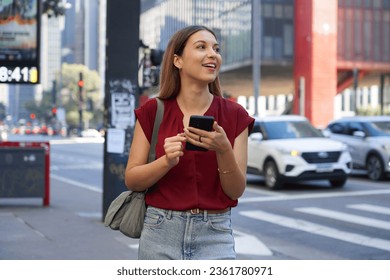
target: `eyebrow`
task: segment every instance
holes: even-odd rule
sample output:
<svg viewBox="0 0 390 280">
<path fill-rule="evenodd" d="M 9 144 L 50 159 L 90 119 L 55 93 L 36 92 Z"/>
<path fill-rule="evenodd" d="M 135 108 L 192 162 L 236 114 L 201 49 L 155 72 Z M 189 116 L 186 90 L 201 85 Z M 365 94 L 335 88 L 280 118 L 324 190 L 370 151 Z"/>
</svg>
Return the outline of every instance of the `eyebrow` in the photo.
<svg viewBox="0 0 390 280">
<path fill-rule="evenodd" d="M 207 42 L 203 40 L 198 40 L 194 42 L 193 45 L 194 45 L 198 43 L 206 43 L 207 45 Z M 219 46 L 219 43 L 215 43 L 215 44 L 212 45 L 214 46 Z"/>
</svg>

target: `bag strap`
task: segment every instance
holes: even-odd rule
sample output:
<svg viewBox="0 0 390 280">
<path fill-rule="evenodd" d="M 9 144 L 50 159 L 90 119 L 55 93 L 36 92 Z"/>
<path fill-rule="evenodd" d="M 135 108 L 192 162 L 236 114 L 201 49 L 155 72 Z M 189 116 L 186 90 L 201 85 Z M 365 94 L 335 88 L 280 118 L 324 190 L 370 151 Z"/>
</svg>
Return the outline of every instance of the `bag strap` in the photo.
<svg viewBox="0 0 390 280">
<path fill-rule="evenodd" d="M 149 152 L 148 161 L 149 162 L 150 162 L 154 161 L 156 156 L 155 147 L 157 143 L 157 138 L 160 125 L 163 117 L 164 111 L 164 101 L 158 98 L 156 98 L 157 104 L 157 109 L 154 124 L 152 135 L 151 143 Z"/>
</svg>

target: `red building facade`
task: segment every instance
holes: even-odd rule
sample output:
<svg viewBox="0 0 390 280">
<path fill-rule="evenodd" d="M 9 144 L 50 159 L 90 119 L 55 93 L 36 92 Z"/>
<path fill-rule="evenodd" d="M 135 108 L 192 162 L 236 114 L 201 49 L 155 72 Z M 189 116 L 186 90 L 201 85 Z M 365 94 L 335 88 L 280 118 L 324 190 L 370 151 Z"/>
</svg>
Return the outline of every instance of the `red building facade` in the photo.
<svg viewBox="0 0 390 280">
<path fill-rule="evenodd" d="M 295 0 L 294 4 L 295 32 L 294 81 L 295 86 L 294 113 L 299 113 L 309 118 L 313 124 L 320 127 L 325 125 L 333 119 L 334 105 L 334 96 L 360 79 L 372 73 L 390 74 L 390 0 L 337 0 L 319 1 Z"/>
</svg>

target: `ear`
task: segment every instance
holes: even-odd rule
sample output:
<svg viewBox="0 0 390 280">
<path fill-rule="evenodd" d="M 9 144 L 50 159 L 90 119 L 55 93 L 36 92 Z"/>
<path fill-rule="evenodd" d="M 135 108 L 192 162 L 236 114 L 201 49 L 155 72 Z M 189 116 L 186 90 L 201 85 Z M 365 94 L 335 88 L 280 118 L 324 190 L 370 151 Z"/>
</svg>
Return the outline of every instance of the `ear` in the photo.
<svg viewBox="0 0 390 280">
<path fill-rule="evenodd" d="M 182 62 L 181 57 L 176 54 L 174 56 L 173 64 L 174 62 L 175 67 L 179 69 L 180 71 L 182 67 Z"/>
</svg>

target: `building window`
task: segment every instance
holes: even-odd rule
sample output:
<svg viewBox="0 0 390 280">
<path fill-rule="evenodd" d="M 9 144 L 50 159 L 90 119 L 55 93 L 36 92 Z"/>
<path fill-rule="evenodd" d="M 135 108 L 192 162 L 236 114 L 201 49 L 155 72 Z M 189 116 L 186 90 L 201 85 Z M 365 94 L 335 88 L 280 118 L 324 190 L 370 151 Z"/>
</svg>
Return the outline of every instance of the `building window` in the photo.
<svg viewBox="0 0 390 280">
<path fill-rule="evenodd" d="M 292 24 L 285 24 L 283 27 L 283 40 L 284 44 L 283 47 L 284 55 L 287 56 L 292 56 L 293 54 L 293 43 L 294 41 L 293 28 Z"/>
<path fill-rule="evenodd" d="M 274 7 L 275 11 L 275 18 L 283 18 L 283 5 L 277 4 L 276 3 Z"/>
<path fill-rule="evenodd" d="M 271 37 L 264 37 L 264 58 L 272 58 L 273 56 L 273 38 Z"/>
<path fill-rule="evenodd" d="M 357 59 L 361 60 L 363 58 L 362 47 L 362 14 L 360 9 L 356 9 L 355 11 L 354 26 L 354 39 L 355 55 L 353 59 L 355 60 Z"/>
<path fill-rule="evenodd" d="M 284 18 L 287 19 L 293 19 L 294 15 L 293 6 L 291 5 L 285 5 L 284 8 Z"/>
<path fill-rule="evenodd" d="M 266 18 L 272 18 L 273 16 L 273 8 L 272 4 L 264 4 L 263 7 L 263 17 Z"/>
<path fill-rule="evenodd" d="M 374 12 L 375 14 L 374 19 L 374 30 L 373 28 L 374 34 L 374 41 L 375 43 L 373 44 L 374 48 L 374 55 L 373 59 L 376 61 L 380 61 L 381 59 L 381 55 L 380 51 L 382 43 L 383 38 L 381 38 L 381 28 L 380 15 L 380 11 L 375 10 Z"/>
</svg>

